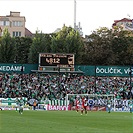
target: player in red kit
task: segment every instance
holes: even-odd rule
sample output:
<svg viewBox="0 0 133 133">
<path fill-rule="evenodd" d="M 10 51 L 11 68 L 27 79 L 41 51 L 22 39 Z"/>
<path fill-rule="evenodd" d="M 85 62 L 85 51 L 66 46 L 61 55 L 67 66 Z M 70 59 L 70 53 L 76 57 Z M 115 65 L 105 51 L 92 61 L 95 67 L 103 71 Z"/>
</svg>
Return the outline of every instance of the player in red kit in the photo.
<svg viewBox="0 0 133 133">
<path fill-rule="evenodd" d="M 80 102 L 79 98 L 76 98 L 75 104 L 76 110 L 76 112 L 79 112 L 80 106 Z"/>
<path fill-rule="evenodd" d="M 82 99 L 82 103 L 81 116 L 85 110 L 85 114 L 87 114 L 87 109 L 88 103 L 87 99 L 83 97 Z"/>
</svg>

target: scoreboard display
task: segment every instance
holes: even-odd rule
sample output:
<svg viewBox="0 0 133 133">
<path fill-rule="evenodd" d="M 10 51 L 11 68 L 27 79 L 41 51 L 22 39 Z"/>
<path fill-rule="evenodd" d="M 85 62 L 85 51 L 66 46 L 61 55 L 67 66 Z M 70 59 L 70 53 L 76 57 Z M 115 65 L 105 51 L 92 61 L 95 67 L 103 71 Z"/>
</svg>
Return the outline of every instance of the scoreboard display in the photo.
<svg viewBox="0 0 133 133">
<path fill-rule="evenodd" d="M 74 54 L 69 54 L 55 53 L 40 53 L 39 56 L 39 66 L 42 67 L 53 67 L 68 68 L 74 68 Z"/>
</svg>

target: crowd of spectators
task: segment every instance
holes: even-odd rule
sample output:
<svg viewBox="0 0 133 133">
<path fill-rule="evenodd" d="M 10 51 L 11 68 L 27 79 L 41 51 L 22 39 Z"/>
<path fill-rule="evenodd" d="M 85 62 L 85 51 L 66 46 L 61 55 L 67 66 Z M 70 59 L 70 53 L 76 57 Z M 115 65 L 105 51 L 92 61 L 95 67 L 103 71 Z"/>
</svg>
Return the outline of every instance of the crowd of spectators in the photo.
<svg viewBox="0 0 133 133">
<path fill-rule="evenodd" d="M 133 100 L 133 89 L 131 86 L 130 78 L 128 77 L 93 77 L 81 75 L 71 74 L 20 74 L 15 74 L 17 73 L 10 74 L 6 73 L 2 73 L 1 75 L 0 73 L 0 98 L 13 98 L 21 96 L 26 97 L 29 99 L 34 98 L 40 101 L 43 100 L 47 99 L 51 100 L 60 99 L 65 99 L 67 93 L 68 94 L 113 94 L 119 99 L 128 99 L 132 98 Z"/>
</svg>

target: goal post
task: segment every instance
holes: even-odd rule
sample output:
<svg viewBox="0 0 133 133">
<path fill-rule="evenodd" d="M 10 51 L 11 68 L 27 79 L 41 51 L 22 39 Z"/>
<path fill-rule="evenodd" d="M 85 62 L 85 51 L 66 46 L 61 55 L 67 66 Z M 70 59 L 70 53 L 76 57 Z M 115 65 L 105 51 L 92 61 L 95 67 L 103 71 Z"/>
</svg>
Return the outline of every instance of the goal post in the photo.
<svg viewBox="0 0 133 133">
<path fill-rule="evenodd" d="M 101 95 L 99 94 L 67 94 L 66 97 L 66 102 L 67 110 L 70 110 L 70 106 L 74 106 L 72 107 L 76 106 L 74 105 L 74 101 L 75 101 L 77 97 L 83 97 L 83 96 L 87 98 L 88 99 L 93 99 L 94 101 L 94 106 L 97 107 L 101 107 L 99 106 L 103 107 L 102 106 L 106 107 L 107 106 L 107 102 L 108 98 L 110 98 L 112 106 L 112 107 L 114 110 L 115 112 L 115 95 L 113 94 L 106 95 L 106 94 Z"/>
</svg>

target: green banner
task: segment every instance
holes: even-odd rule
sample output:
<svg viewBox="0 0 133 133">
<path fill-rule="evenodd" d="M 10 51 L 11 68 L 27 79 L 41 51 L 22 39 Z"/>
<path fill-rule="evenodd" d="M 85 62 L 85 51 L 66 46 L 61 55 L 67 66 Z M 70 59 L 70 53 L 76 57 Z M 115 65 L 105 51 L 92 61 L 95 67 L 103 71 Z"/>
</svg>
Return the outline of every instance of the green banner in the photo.
<svg viewBox="0 0 133 133">
<path fill-rule="evenodd" d="M 0 72 L 6 73 L 10 73 L 14 72 L 19 73 L 26 73 L 24 74 L 28 73 L 31 73 L 31 70 L 37 70 L 38 68 L 38 64 L 0 64 Z"/>
<path fill-rule="evenodd" d="M 130 66 L 95 66 L 79 65 L 75 65 L 75 71 L 83 71 L 85 75 L 92 76 L 118 76 L 123 77 L 121 76 L 126 77 L 133 76 L 133 68 Z M 14 72 L 24 74 L 22 73 L 27 74 L 33 73 L 30 71 L 32 70 L 38 70 L 38 64 L 6 64 L 2 63 L 4 64 L 0 64 L 0 72 L 5 73 L 10 73 Z M 130 75 L 130 71 L 131 69 L 132 73 Z"/>
<path fill-rule="evenodd" d="M 14 98 L 0 98 L 0 104 L 3 105 L 15 105 L 16 103 L 16 99 Z"/>
<path fill-rule="evenodd" d="M 127 66 L 121 67 L 123 66 L 87 66 L 77 65 L 75 68 L 76 71 L 82 71 L 86 74 L 84 75 L 93 76 L 118 76 L 122 77 L 120 76 L 126 77 L 133 76 L 133 68 L 129 67 L 131 66 Z M 131 69 L 131 73 L 130 75 L 130 71 Z"/>
</svg>

